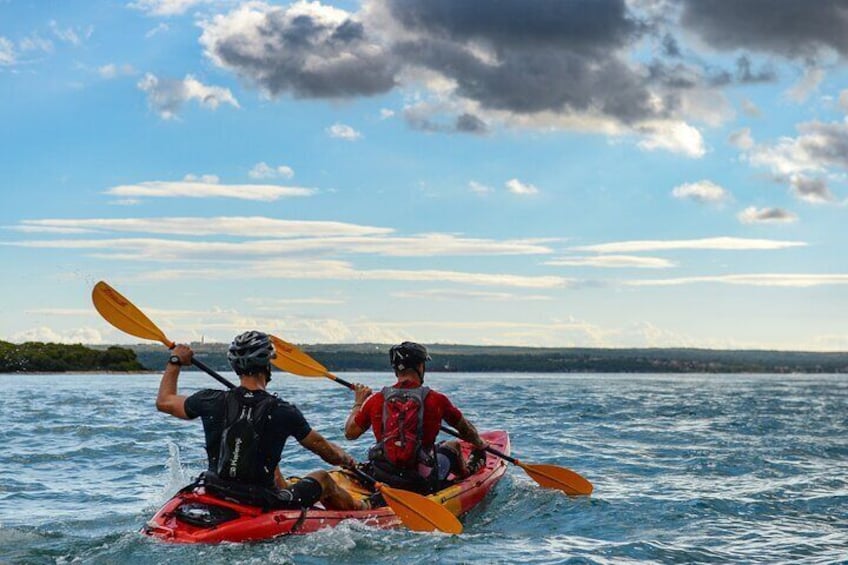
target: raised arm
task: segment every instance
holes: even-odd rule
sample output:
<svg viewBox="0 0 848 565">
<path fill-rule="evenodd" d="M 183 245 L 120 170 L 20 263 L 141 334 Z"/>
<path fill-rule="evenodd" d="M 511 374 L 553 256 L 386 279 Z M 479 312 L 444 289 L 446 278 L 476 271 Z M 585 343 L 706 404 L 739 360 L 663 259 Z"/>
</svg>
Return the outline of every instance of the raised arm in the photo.
<svg viewBox="0 0 848 565">
<path fill-rule="evenodd" d="M 338 465 L 346 467 L 351 467 L 355 466 L 356 462 L 354 458 L 340 447 L 324 438 L 321 434 L 312 429 L 300 442 L 300 444 L 317 455 L 326 462 L 332 465 Z"/>
<path fill-rule="evenodd" d="M 354 440 L 358 438 L 367 430 L 367 426 L 360 426 L 355 420 L 357 415 L 372 392 L 370 388 L 357 382 L 354 386 L 355 397 L 353 406 L 345 424 L 345 437 L 349 440 Z"/>
<path fill-rule="evenodd" d="M 186 396 L 178 394 L 178 382 L 181 366 L 190 364 L 193 354 L 192 350 L 188 346 L 180 344 L 175 347 L 172 353 L 180 359 L 180 364 L 169 362 L 167 365 L 162 377 L 156 401 L 156 408 L 160 411 L 182 419 L 188 419 L 185 410 L 185 404 Z"/>
</svg>

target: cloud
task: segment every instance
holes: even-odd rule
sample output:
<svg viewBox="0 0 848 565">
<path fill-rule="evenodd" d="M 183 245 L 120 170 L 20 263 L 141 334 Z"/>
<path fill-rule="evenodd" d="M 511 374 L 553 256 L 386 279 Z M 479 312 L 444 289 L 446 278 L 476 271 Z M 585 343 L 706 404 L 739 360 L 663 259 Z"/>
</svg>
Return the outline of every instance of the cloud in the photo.
<svg viewBox="0 0 848 565">
<path fill-rule="evenodd" d="M 737 274 L 729 275 L 688 277 L 669 279 L 645 280 L 628 281 L 626 284 L 630 286 L 675 286 L 700 283 L 712 283 L 768 287 L 781 287 L 804 288 L 829 285 L 841 285 L 848 284 L 848 274 Z"/>
<path fill-rule="evenodd" d="M 836 200 L 834 196 L 828 187 L 826 181 L 821 178 L 811 178 L 800 175 L 792 175 L 790 178 L 790 184 L 795 195 L 802 200 L 813 203 L 825 203 L 832 202 Z"/>
<path fill-rule="evenodd" d="M 297 197 L 310 196 L 316 193 L 314 189 L 306 188 L 259 184 L 238 184 L 228 185 L 205 181 L 192 181 L 148 181 L 135 184 L 114 186 L 103 193 L 123 197 L 142 197 L 146 198 L 157 197 L 172 198 L 176 197 L 195 198 L 229 198 L 259 201 L 272 201 L 286 197 Z"/>
<path fill-rule="evenodd" d="M 170 26 L 164 22 L 160 22 L 154 27 L 145 33 L 145 38 L 149 39 L 161 33 L 164 33 L 170 30 Z"/>
<path fill-rule="evenodd" d="M 841 0 L 818 0 L 814 10 L 794 0 L 771 0 L 766 4 L 758 0 L 682 0 L 681 22 L 684 27 L 696 33 L 711 46 L 724 50 L 751 49 L 796 58 L 815 58 L 825 48 L 830 48 L 844 55 L 848 54 L 848 35 L 844 32 L 848 27 L 848 11 Z"/>
<path fill-rule="evenodd" d="M 728 141 L 733 145 L 742 150 L 748 150 L 754 147 L 755 144 L 751 132 L 750 128 L 746 127 L 729 134 Z"/>
<path fill-rule="evenodd" d="M 602 253 L 621 253 L 649 251 L 680 250 L 727 250 L 731 251 L 744 250 L 772 250 L 806 246 L 806 242 L 726 237 L 715 237 L 702 239 L 684 240 L 642 240 L 617 242 L 576 247 L 572 250 Z"/>
<path fill-rule="evenodd" d="M 56 330 L 46 326 L 38 326 L 13 334 L 10 338 L 11 341 L 17 343 L 34 341 L 70 344 L 83 343 L 98 344 L 104 342 L 101 334 L 98 330 L 87 327 L 63 331 Z"/>
<path fill-rule="evenodd" d="M 840 105 L 845 112 L 848 113 L 848 89 L 841 91 L 839 98 Z"/>
<path fill-rule="evenodd" d="M 61 28 L 55 20 L 51 20 L 48 25 L 53 34 L 60 40 L 74 46 L 78 46 L 82 44 L 83 39 L 89 39 L 93 33 L 94 30 L 93 25 L 81 30 L 76 30 L 73 28 Z"/>
<path fill-rule="evenodd" d="M 326 131 L 331 138 L 342 139 L 348 141 L 354 141 L 361 138 L 362 134 L 350 126 L 340 123 L 336 123 L 326 129 Z"/>
<path fill-rule="evenodd" d="M 800 104 L 806 101 L 812 93 L 816 91 L 825 77 L 825 73 L 823 69 L 819 68 L 807 68 L 802 78 L 794 85 L 786 93 L 789 98 L 795 102 Z"/>
<path fill-rule="evenodd" d="M 13 65 L 16 61 L 16 55 L 13 43 L 8 39 L 0 35 L 0 65 Z"/>
<path fill-rule="evenodd" d="M 544 262 L 545 265 L 556 266 L 597 267 L 604 268 L 644 268 L 657 269 L 674 267 L 676 263 L 662 258 L 621 255 L 603 255 L 599 256 L 580 256 L 564 257 Z"/>
<path fill-rule="evenodd" d="M 325 237 L 377 235 L 391 234 L 394 229 L 330 221 L 285 220 L 260 216 L 222 216 L 217 217 L 169 217 L 133 218 L 56 219 L 22 220 L 20 228 L 31 230 L 55 231 L 59 233 L 77 233 L 93 231 L 206 236 L 221 235 L 243 237 L 253 237 L 258 233 L 270 238 Z"/>
<path fill-rule="evenodd" d="M 456 112 L 457 108 L 453 105 L 442 103 L 435 104 L 423 102 L 404 108 L 403 116 L 406 122 L 411 128 L 421 131 L 447 133 L 468 133 L 482 135 L 489 132 L 489 125 L 473 113 L 465 111 Z"/>
<path fill-rule="evenodd" d="M 698 129 L 683 122 L 658 122 L 637 126 L 637 131 L 644 135 L 644 139 L 637 144 L 640 148 L 650 151 L 662 149 L 681 154 L 693 158 L 699 158 L 704 156 L 706 152 L 703 139 Z"/>
<path fill-rule="evenodd" d="M 757 105 L 749 99 L 744 99 L 741 104 L 742 109 L 745 114 L 751 117 L 761 117 L 761 112 Z"/>
<path fill-rule="evenodd" d="M 216 65 L 230 70 L 253 83 L 274 98 L 288 92 L 296 97 L 319 98 L 340 98 L 363 95 L 372 95 L 390 91 L 396 84 L 397 62 L 391 51 L 369 36 L 365 27 L 355 16 L 343 10 L 321 4 L 302 0 L 285 7 L 271 6 L 261 2 L 249 2 L 226 14 L 201 22 L 202 33 L 200 41 L 207 55 Z"/>
<path fill-rule="evenodd" d="M 115 78 L 122 75 L 127 76 L 134 75 L 136 71 L 133 66 L 128 64 L 118 65 L 111 63 L 102 66 L 97 69 L 98 73 L 102 78 L 109 79 Z"/>
<path fill-rule="evenodd" d="M 479 194 L 488 194 L 493 192 L 495 190 L 491 187 L 483 184 L 473 180 L 468 183 L 469 191 Z"/>
<path fill-rule="evenodd" d="M 715 204 L 719 204 L 728 200 L 730 196 L 729 192 L 722 187 L 708 180 L 703 180 L 693 183 L 685 183 L 674 188 L 671 193 L 675 198 L 692 200 L 700 203 Z"/>
<path fill-rule="evenodd" d="M 529 196 L 539 194 L 539 189 L 533 185 L 528 183 L 525 183 L 515 178 L 508 180 L 505 184 L 507 190 L 513 194 L 524 196 Z"/>
<path fill-rule="evenodd" d="M 752 206 L 745 209 L 738 214 L 739 221 L 746 224 L 761 223 L 789 223 L 797 221 L 797 216 L 793 213 L 781 208 L 757 208 Z"/>
<path fill-rule="evenodd" d="M 395 113 L 395 111 L 390 109 L 385 108 L 381 108 L 380 113 L 380 118 L 381 120 L 385 120 L 394 117 Z"/>
<path fill-rule="evenodd" d="M 551 297 L 542 295 L 525 295 L 502 292 L 471 291 L 459 289 L 428 289 L 430 290 L 412 291 L 402 291 L 391 293 L 391 296 L 397 298 L 428 301 L 428 300 L 445 301 L 451 301 L 455 300 L 464 301 L 482 301 L 487 302 L 492 301 L 496 302 L 513 301 L 548 301 L 553 299 Z"/>
<path fill-rule="evenodd" d="M 271 178 L 278 178 L 278 177 L 290 179 L 294 176 L 294 172 L 291 167 L 284 165 L 280 165 L 273 167 L 268 165 L 264 162 L 259 162 L 250 170 L 248 174 L 250 178 L 258 179 Z"/>
<path fill-rule="evenodd" d="M 196 100 L 202 107 L 214 110 L 222 104 L 228 104 L 236 108 L 240 107 L 238 102 L 229 89 L 221 87 L 204 85 L 191 75 L 187 75 L 183 80 L 167 79 L 161 79 L 148 72 L 138 83 L 138 88 L 147 93 L 149 105 L 164 119 L 174 119 L 187 101 Z"/>
<path fill-rule="evenodd" d="M 153 16 L 174 16 L 183 14 L 191 8 L 195 6 L 209 2 L 209 0 L 136 0 L 128 4 L 129 7 L 142 11 Z"/>
</svg>

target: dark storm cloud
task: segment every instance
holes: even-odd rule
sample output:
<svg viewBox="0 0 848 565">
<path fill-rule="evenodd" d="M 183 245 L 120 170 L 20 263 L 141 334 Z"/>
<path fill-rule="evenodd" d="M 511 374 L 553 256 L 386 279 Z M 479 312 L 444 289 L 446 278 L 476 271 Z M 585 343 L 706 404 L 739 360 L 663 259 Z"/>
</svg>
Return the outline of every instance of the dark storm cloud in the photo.
<svg viewBox="0 0 848 565">
<path fill-rule="evenodd" d="M 460 0 L 386 0 L 388 8 L 396 20 L 408 29 L 425 32 L 435 38 L 446 38 L 461 41 L 472 39 L 490 41 L 494 45 L 518 45 L 539 44 L 576 51 L 606 50 L 623 46 L 643 30 L 643 26 L 630 18 L 624 0 Z"/>
<path fill-rule="evenodd" d="M 771 68 L 763 68 L 756 72 L 752 71 L 752 64 L 750 60 L 747 56 L 742 56 L 737 59 L 736 79 L 739 83 L 746 84 L 756 83 L 773 82 L 777 79 L 776 73 Z"/>
<path fill-rule="evenodd" d="M 798 196 L 803 199 L 820 202 L 829 201 L 833 201 L 834 197 L 827 185 L 826 181 L 820 178 L 811 178 L 799 176 L 791 179 L 790 183 L 793 189 Z"/>
<path fill-rule="evenodd" d="M 452 119 L 438 119 L 437 112 L 429 109 L 412 107 L 405 110 L 404 118 L 409 126 L 420 131 L 447 133 L 454 133 L 458 132 L 482 135 L 489 133 L 488 125 L 477 116 L 469 113 L 464 113 Z"/>
<path fill-rule="evenodd" d="M 730 50 L 740 48 L 769 52 L 791 57 L 815 58 L 823 46 L 833 48 L 843 56 L 848 55 L 848 3 L 842 0 L 682 0 L 682 25 L 698 34 L 706 42 L 717 48 Z"/>
<path fill-rule="evenodd" d="M 295 13 L 286 9 L 274 7 L 261 8 L 247 5 L 226 16 L 221 16 L 203 25 L 204 31 L 201 41 L 209 54 L 217 63 L 252 81 L 273 95 L 289 92 L 298 97 L 325 98 L 347 97 L 378 94 L 392 89 L 396 84 L 397 62 L 392 55 L 370 41 L 362 23 L 353 20 L 323 17 L 321 13 Z M 248 12 L 252 17 L 249 25 L 244 25 Z"/>
<path fill-rule="evenodd" d="M 805 152 L 815 160 L 825 165 L 838 166 L 848 170 L 848 123 L 833 123 L 811 122 L 799 126 L 799 130 L 802 134 L 799 141 Z"/>
</svg>

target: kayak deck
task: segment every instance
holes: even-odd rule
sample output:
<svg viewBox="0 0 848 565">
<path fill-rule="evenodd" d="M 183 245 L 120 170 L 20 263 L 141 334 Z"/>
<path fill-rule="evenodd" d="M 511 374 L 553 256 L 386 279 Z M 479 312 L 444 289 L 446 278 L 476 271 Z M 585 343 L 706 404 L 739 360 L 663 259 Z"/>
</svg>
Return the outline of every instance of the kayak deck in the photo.
<svg viewBox="0 0 848 565">
<path fill-rule="evenodd" d="M 200 486 L 190 491 L 179 493 L 167 502 L 142 529 L 143 534 L 165 541 L 177 543 L 216 543 L 225 541 L 238 542 L 267 539 L 283 535 L 304 534 L 335 526 L 345 520 L 355 519 L 378 528 L 392 528 L 401 525 L 400 520 L 388 506 L 364 511 L 348 511 L 328 510 L 318 506 L 306 509 L 279 509 L 264 511 L 258 507 L 241 504 L 214 496 Z M 505 473 L 506 461 L 488 453 L 485 465 L 474 474 L 429 496 L 459 518 L 478 505 Z M 364 499 L 372 492 L 357 482 L 354 476 L 341 468 L 329 472 L 338 485 L 352 494 L 355 498 Z M 494 448 L 506 454 L 510 452 L 509 435 L 504 431 L 491 431 L 480 434 Z M 192 518 L 192 512 L 202 515 L 214 514 L 225 519 L 211 525 Z M 464 457 L 468 456 L 472 446 L 461 442 Z"/>
</svg>

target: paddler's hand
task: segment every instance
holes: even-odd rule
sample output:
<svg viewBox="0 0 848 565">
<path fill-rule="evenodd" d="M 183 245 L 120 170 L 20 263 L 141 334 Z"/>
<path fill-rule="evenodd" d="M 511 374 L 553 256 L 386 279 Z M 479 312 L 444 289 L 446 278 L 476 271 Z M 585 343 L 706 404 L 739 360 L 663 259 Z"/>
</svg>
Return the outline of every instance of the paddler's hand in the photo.
<svg viewBox="0 0 848 565">
<path fill-rule="evenodd" d="M 343 452 L 342 459 L 339 465 L 342 467 L 350 469 L 355 469 L 357 465 L 356 461 L 351 455 L 346 452 Z"/>
<path fill-rule="evenodd" d="M 188 346 L 183 344 L 177 344 L 174 348 L 171 353 L 172 357 L 176 357 L 179 358 L 180 364 L 183 366 L 190 365 L 193 357 L 193 353 L 192 349 Z"/>
<path fill-rule="evenodd" d="M 361 407 L 368 398 L 372 395 L 372 390 L 367 386 L 358 382 L 353 385 L 355 394 L 354 407 Z"/>
</svg>

